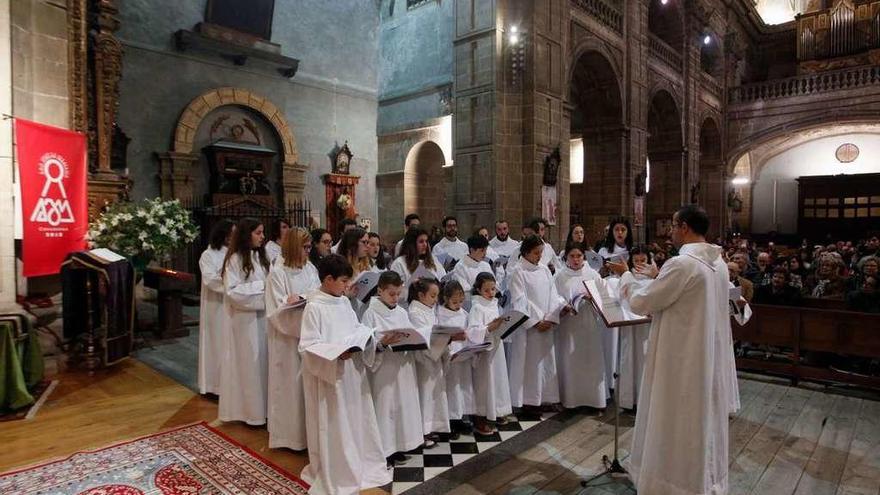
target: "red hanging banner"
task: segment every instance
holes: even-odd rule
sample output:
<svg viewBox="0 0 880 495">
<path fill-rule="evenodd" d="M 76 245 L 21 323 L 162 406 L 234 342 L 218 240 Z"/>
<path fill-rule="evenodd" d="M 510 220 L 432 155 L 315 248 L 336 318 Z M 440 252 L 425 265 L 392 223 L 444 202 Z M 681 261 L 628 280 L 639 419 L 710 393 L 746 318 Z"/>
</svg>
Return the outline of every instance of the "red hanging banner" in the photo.
<svg viewBox="0 0 880 495">
<path fill-rule="evenodd" d="M 20 119 L 15 119 L 16 148 L 20 175 L 23 236 L 23 275 L 27 277 L 59 273 L 61 264 L 69 252 L 85 249 L 88 226 L 87 195 L 87 156 L 85 135 L 67 130 Z"/>
</svg>

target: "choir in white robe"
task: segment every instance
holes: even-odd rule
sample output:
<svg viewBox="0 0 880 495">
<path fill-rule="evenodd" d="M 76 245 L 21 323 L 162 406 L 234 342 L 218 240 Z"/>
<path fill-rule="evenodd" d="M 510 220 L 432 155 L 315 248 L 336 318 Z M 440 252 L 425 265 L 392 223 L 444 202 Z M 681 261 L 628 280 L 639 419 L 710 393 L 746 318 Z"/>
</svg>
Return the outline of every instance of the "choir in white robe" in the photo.
<svg viewBox="0 0 880 495">
<path fill-rule="evenodd" d="M 391 264 L 389 269 L 398 273 L 403 281 L 404 284 L 400 296 L 399 303 L 406 307 L 408 306 L 407 300 L 410 286 L 412 281 L 410 279 L 412 275 L 407 266 L 406 259 L 401 256 L 395 259 Z M 439 282 L 446 274 L 444 267 L 435 261 L 433 269 L 428 269 L 436 278 Z M 424 266 L 424 260 L 419 260 L 419 267 Z"/>
<path fill-rule="evenodd" d="M 598 253 L 601 256 L 606 259 L 610 259 L 614 256 L 618 256 L 624 261 L 628 261 L 629 257 L 629 251 L 626 246 L 622 246 L 615 244 L 614 248 L 610 252 L 605 246 L 601 247 Z"/>
<path fill-rule="evenodd" d="M 460 420 L 465 416 L 475 413 L 473 385 L 473 360 L 464 360 L 453 362 L 446 362 L 445 374 L 446 380 L 446 388 L 449 416 L 450 420 Z M 462 309 L 454 311 L 442 306 L 437 309 L 437 325 L 459 328 L 463 329 L 467 337 L 467 341 L 454 341 L 449 344 L 449 354 L 455 353 L 469 344 L 479 344 L 483 342 L 485 337 L 485 331 L 471 332 L 468 326 L 468 312 Z"/>
<path fill-rule="evenodd" d="M 559 387 L 556 363 L 554 327 L 542 333 L 533 327 L 542 320 L 559 323 L 560 310 L 565 306 L 566 302 L 558 293 L 549 270 L 544 264 L 535 265 L 522 257 L 517 267 L 509 276 L 508 284 L 511 308 L 526 314 L 529 318 L 510 338 L 510 353 L 508 360 L 511 399 L 514 407 L 521 407 L 525 405 L 538 406 L 560 402 Z"/>
<path fill-rule="evenodd" d="M 306 295 L 308 300 L 302 319 L 300 351 L 303 355 L 303 382 L 305 399 L 309 457 L 309 463 L 302 471 L 301 478 L 311 485 L 310 493 L 355 495 L 368 488 L 383 486 L 392 481 L 391 471 L 388 470 L 377 423 L 367 372 L 375 357 L 375 341 L 372 337 L 373 330 L 359 323 L 346 297 L 336 297 L 319 290 Z M 309 347 L 323 343 L 353 345 L 364 345 L 364 352 L 356 352 L 347 360 L 327 361 L 308 353 Z"/>
<path fill-rule="evenodd" d="M 472 305 L 468 318 L 468 339 L 477 342 L 491 342 L 493 346 L 488 350 L 480 354 L 473 359 L 473 370 L 474 415 L 486 417 L 490 422 L 512 413 L 512 408 L 505 351 L 499 334 L 487 331 L 487 325 L 500 316 L 497 300 L 493 299 L 489 300 L 481 296 L 475 296 L 472 301 Z"/>
<path fill-rule="evenodd" d="M 301 357 L 298 349 L 302 313 L 303 309 L 285 311 L 276 319 L 268 320 L 268 376 L 267 427 L 269 435 L 269 448 L 278 448 L 285 447 L 295 450 L 303 450 L 307 448 L 304 399 L 301 370 Z M 319 287 L 320 283 L 317 269 L 308 260 L 302 268 L 294 268 L 286 266 L 283 256 L 278 256 L 273 263 L 269 276 L 266 289 L 266 310 L 268 315 L 287 303 L 289 297 L 295 295 L 302 297 Z"/>
<path fill-rule="evenodd" d="M 419 394 L 419 385 L 416 372 L 415 355 L 418 351 L 406 351 L 394 352 L 390 348 L 378 353 L 369 373 L 375 411 L 385 458 L 395 453 L 410 451 L 422 445 L 424 438 L 421 407 L 417 398 Z M 377 331 L 385 330 L 413 328 L 406 311 L 400 305 L 390 309 L 377 297 L 373 297 L 361 320 L 363 324 Z"/>
<path fill-rule="evenodd" d="M 224 340 L 226 318 L 223 303 L 225 291 L 221 273 L 223 262 L 227 252 L 227 247 L 223 246 L 220 250 L 215 250 L 210 247 L 203 252 L 199 261 L 199 265 L 202 278 L 202 286 L 200 296 L 200 303 L 198 381 L 199 390 L 201 394 L 219 394 L 220 390 L 221 364 L 224 358 Z"/>
<path fill-rule="evenodd" d="M 435 258 L 442 253 L 447 255 L 453 259 L 459 260 L 466 256 L 469 252 L 467 244 L 457 238 L 450 240 L 446 237 L 443 237 L 432 249 L 432 253 Z"/>
<path fill-rule="evenodd" d="M 620 407 L 631 410 L 636 405 L 644 371 L 650 331 L 650 323 L 620 327 L 616 329 L 619 333 L 620 356 L 619 375 L 616 392 Z M 654 280 L 641 274 L 633 274 L 637 284 L 643 286 L 650 283 Z"/>
<path fill-rule="evenodd" d="M 548 267 L 552 266 L 554 271 L 559 268 L 561 264 L 555 253 L 555 252 L 551 244 L 545 241 L 543 245 L 543 249 L 541 258 L 539 262 L 541 264 Z"/>
<path fill-rule="evenodd" d="M 602 409 L 606 407 L 608 387 L 605 380 L 604 367 L 603 332 L 607 331 L 604 325 L 600 322 L 589 301 L 582 298 L 576 314 L 565 317 L 554 331 L 556 339 L 555 346 L 559 378 L 561 401 L 564 407 L 571 408 L 586 406 Z M 565 265 L 555 275 L 555 285 L 559 294 L 568 301 L 585 292 L 584 281 L 592 280 L 599 284 L 603 283 L 599 273 L 585 265 L 579 270 L 574 270 Z"/>
<path fill-rule="evenodd" d="M 518 256 L 521 243 L 509 237 L 504 241 L 499 240 L 496 236 L 489 241 L 489 245 L 502 256 L 505 256 L 509 258 L 514 258 Z"/>
<path fill-rule="evenodd" d="M 485 261 L 476 261 L 468 255 L 462 258 L 453 269 L 452 273 L 455 279 L 460 283 L 466 294 L 470 293 L 477 276 L 483 272 L 493 274 L 492 267 Z"/>
<path fill-rule="evenodd" d="M 446 379 L 443 360 L 448 359 L 448 338 L 443 337 L 431 338 L 431 333 L 436 321 L 435 309 L 425 305 L 417 300 L 413 300 L 409 306 L 409 318 L 415 328 L 425 335 L 430 343 L 429 349 L 422 351 L 415 351 L 416 357 L 416 367 L 419 384 L 419 394 L 422 412 L 423 425 L 425 434 L 436 432 L 450 432 L 450 423 L 449 408 L 446 387 Z"/>
<path fill-rule="evenodd" d="M 680 255 L 668 260 L 652 283 L 640 288 L 631 273 L 624 273 L 621 279 L 621 290 L 635 313 L 652 315 L 648 354 L 639 399 L 628 470 L 639 493 L 678 495 L 725 494 L 728 488 L 728 454 L 729 370 L 723 354 L 728 343 L 721 320 L 729 320 L 727 305 L 728 281 L 720 276 L 720 248 L 706 243 L 691 243 L 681 246 Z"/>
<path fill-rule="evenodd" d="M 281 254 L 282 250 L 280 245 L 272 240 L 270 240 L 265 243 L 265 249 L 267 257 L 272 264 Z"/>
<path fill-rule="evenodd" d="M 221 421 L 242 421 L 252 425 L 261 425 L 266 423 L 268 359 L 265 302 L 265 287 L 266 273 L 255 250 L 252 254 L 253 271 L 246 278 L 242 268 L 240 255 L 234 253 L 227 262 L 224 278 L 225 295 L 224 302 L 227 321 L 224 359 L 221 371 L 221 386 L 218 416 Z"/>
</svg>

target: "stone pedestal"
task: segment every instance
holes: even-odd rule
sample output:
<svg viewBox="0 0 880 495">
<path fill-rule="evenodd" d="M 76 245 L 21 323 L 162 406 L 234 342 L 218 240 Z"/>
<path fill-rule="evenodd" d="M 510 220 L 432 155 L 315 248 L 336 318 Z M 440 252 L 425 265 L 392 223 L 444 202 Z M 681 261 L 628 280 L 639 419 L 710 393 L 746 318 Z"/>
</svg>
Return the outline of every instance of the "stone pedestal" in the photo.
<svg viewBox="0 0 880 495">
<path fill-rule="evenodd" d="M 346 218 L 355 218 L 357 215 L 356 202 L 356 187 L 361 177 L 357 176 L 340 174 L 325 174 L 323 178 L 325 185 L 326 227 L 335 237 L 338 230 L 339 223 Z M 340 199 L 345 195 L 349 200 L 348 204 L 344 207 L 340 207 Z"/>
</svg>

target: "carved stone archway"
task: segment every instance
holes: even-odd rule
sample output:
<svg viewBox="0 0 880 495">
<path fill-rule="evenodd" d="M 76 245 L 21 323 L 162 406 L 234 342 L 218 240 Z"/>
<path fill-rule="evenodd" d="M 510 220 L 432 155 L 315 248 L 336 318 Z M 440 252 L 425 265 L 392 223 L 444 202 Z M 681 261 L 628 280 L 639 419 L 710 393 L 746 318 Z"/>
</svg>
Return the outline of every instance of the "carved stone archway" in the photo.
<svg viewBox="0 0 880 495">
<path fill-rule="evenodd" d="M 174 143 L 171 151 L 159 153 L 160 169 L 159 173 L 161 196 L 165 198 L 177 198 L 183 200 L 191 200 L 193 195 L 191 178 L 193 165 L 198 161 L 198 152 L 193 150 L 196 133 L 203 120 L 212 110 L 225 105 L 234 105 L 244 107 L 259 113 L 275 129 L 282 146 L 282 183 L 285 202 L 301 199 L 305 188 L 307 165 L 299 164 L 295 137 L 282 111 L 268 99 L 243 88 L 223 87 L 203 93 L 191 101 L 181 114 L 174 135 Z"/>
</svg>

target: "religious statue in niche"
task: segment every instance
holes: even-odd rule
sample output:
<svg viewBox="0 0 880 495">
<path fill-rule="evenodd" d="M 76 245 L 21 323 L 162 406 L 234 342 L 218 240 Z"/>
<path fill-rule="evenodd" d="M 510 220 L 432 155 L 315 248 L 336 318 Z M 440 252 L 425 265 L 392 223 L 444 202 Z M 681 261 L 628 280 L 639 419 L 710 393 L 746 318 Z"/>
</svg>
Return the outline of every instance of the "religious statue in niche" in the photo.
<svg viewBox="0 0 880 495">
<path fill-rule="evenodd" d="M 700 188 L 701 186 L 699 181 L 691 185 L 690 194 L 690 204 L 699 204 L 700 196 Z"/>
<path fill-rule="evenodd" d="M 635 177 L 635 185 L 634 183 L 636 197 L 643 197 L 646 193 L 646 183 L 647 177 L 645 171 L 643 171 L 638 173 Z"/>
<path fill-rule="evenodd" d="M 738 191 L 734 190 L 730 190 L 727 196 L 727 206 L 733 210 L 731 211 L 738 213 L 742 211 L 743 201 L 741 196 Z"/>
<path fill-rule="evenodd" d="M 543 178 L 541 191 L 542 203 L 542 217 L 547 220 L 548 225 L 556 225 L 557 221 L 557 186 L 558 172 L 561 162 L 561 157 L 560 148 L 557 146 L 544 160 Z"/>
<path fill-rule="evenodd" d="M 348 145 L 347 140 L 336 154 L 333 166 L 333 174 L 350 175 L 350 163 L 353 155 Z"/>
</svg>

